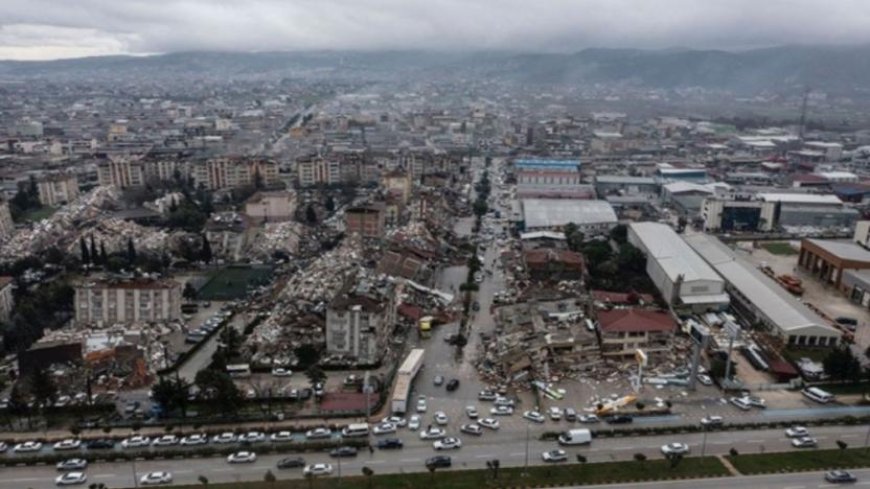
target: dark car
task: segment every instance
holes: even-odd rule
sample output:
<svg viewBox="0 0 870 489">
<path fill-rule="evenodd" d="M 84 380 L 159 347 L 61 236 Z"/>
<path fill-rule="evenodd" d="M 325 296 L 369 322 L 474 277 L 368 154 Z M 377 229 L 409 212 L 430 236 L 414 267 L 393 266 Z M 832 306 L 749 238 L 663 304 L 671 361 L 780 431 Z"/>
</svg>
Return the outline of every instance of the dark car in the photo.
<svg viewBox="0 0 870 489">
<path fill-rule="evenodd" d="M 313 394 L 313 390 L 310 388 L 304 388 L 299 390 L 299 400 L 307 400 L 311 398 Z"/>
<path fill-rule="evenodd" d="M 277 469 L 284 469 L 301 468 L 305 466 L 305 462 L 303 458 L 299 457 L 288 457 L 280 460 L 277 464 Z"/>
<path fill-rule="evenodd" d="M 403 443 L 401 440 L 393 438 L 390 438 L 381 440 L 376 444 L 379 449 L 399 449 L 403 448 Z"/>
<path fill-rule="evenodd" d="M 457 379 L 452 379 L 447 383 L 446 388 L 447 391 L 454 391 L 459 388 L 460 383 L 461 382 Z"/>
<path fill-rule="evenodd" d="M 612 415 L 604 418 L 607 423 L 612 424 L 623 424 L 632 423 L 634 419 L 630 416 L 624 415 Z"/>
<path fill-rule="evenodd" d="M 478 301 L 474 301 L 472 305 L 473 312 L 474 311 L 479 311 L 480 309 L 480 305 Z"/>
<path fill-rule="evenodd" d="M 849 483 L 856 482 L 857 478 L 849 472 L 842 470 L 833 470 L 825 473 L 825 480 L 830 483 Z"/>
<path fill-rule="evenodd" d="M 449 456 L 435 456 L 426 460 L 425 464 L 427 468 L 444 468 L 451 467 L 452 461 Z"/>
<path fill-rule="evenodd" d="M 858 325 L 857 319 L 850 317 L 841 316 L 836 318 L 835 321 L 838 325 L 844 326 L 851 331 L 855 331 Z"/>
<path fill-rule="evenodd" d="M 330 456 L 337 458 L 352 457 L 357 456 L 358 450 L 356 447 L 348 446 L 342 446 L 334 449 L 329 452 Z"/>
<path fill-rule="evenodd" d="M 88 450 L 98 449 L 111 449 L 115 447 L 115 443 L 114 440 L 108 439 L 99 439 L 95 440 L 88 441 L 85 445 Z"/>
</svg>

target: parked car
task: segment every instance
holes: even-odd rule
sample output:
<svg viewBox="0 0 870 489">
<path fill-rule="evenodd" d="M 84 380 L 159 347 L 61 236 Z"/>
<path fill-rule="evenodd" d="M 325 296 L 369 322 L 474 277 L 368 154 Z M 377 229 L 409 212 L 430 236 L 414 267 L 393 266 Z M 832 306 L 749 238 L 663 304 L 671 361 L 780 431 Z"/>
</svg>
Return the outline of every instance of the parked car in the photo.
<svg viewBox="0 0 870 489">
<path fill-rule="evenodd" d="M 442 429 L 434 426 L 420 432 L 420 439 L 425 440 L 435 439 L 439 439 L 445 437 L 447 433 Z"/>
<path fill-rule="evenodd" d="M 208 439 L 206 435 L 202 434 L 192 434 L 182 438 L 180 442 L 181 446 L 190 446 L 203 445 L 208 443 Z"/>
<path fill-rule="evenodd" d="M 478 399 L 482 401 L 492 401 L 496 400 L 497 396 L 494 392 L 487 390 L 483 390 L 478 393 Z"/>
<path fill-rule="evenodd" d="M 476 423 L 472 423 L 466 424 L 461 425 L 460 430 L 463 433 L 469 434 L 471 435 L 478 436 L 482 435 L 482 429 L 480 425 Z"/>
<path fill-rule="evenodd" d="M 436 375 L 433 380 L 433 384 L 436 386 L 441 386 L 444 382 L 445 380 L 443 376 L 441 375 Z"/>
<path fill-rule="evenodd" d="M 724 421 L 721 416 L 707 416 L 702 418 L 700 422 L 702 426 L 708 427 L 717 427 L 722 426 Z"/>
<path fill-rule="evenodd" d="M 548 414 L 551 420 L 556 421 L 562 420 L 561 419 L 563 415 L 563 412 L 561 408 L 556 406 L 551 406 L 548 410 Z"/>
<path fill-rule="evenodd" d="M 544 423 L 545 418 L 540 412 L 530 410 L 523 413 L 522 417 L 533 422 L 538 423 Z"/>
<path fill-rule="evenodd" d="M 281 442 L 288 442 L 292 441 L 293 437 L 292 432 L 288 431 L 278 431 L 280 432 L 273 433 L 270 437 L 271 441 L 280 443 Z"/>
<path fill-rule="evenodd" d="M 111 439 L 98 439 L 94 440 L 88 441 L 85 445 L 88 450 L 103 449 L 111 449 L 115 447 L 115 441 Z"/>
<path fill-rule="evenodd" d="M 465 410 L 466 415 L 471 419 L 476 419 L 479 417 L 479 413 L 476 407 L 474 406 L 466 406 Z"/>
<path fill-rule="evenodd" d="M 420 416 L 415 414 L 411 416 L 407 425 L 409 430 L 414 431 L 418 430 L 420 427 L 421 419 L 420 421 Z"/>
<path fill-rule="evenodd" d="M 729 400 L 730 403 L 742 410 L 747 411 L 751 409 L 751 406 L 744 398 L 732 397 Z"/>
<path fill-rule="evenodd" d="M 435 422 L 439 425 L 443 426 L 448 424 L 449 423 L 449 419 L 446 414 L 442 411 L 438 411 L 434 414 L 433 418 Z"/>
<path fill-rule="evenodd" d="M 389 422 L 383 422 L 373 427 L 373 435 L 378 435 L 394 433 L 397 431 L 396 425 Z"/>
<path fill-rule="evenodd" d="M 587 414 L 579 416 L 578 421 L 581 423 L 591 424 L 594 423 L 598 423 L 600 420 L 598 416 L 594 414 Z"/>
<path fill-rule="evenodd" d="M 407 421 L 405 418 L 398 416 L 391 416 L 383 418 L 382 423 L 391 423 L 397 427 L 397 428 L 401 427 L 405 427 L 407 425 Z"/>
<path fill-rule="evenodd" d="M 542 459 L 546 462 L 563 462 L 567 461 L 567 453 L 563 450 L 559 449 L 555 449 L 542 453 Z"/>
<path fill-rule="evenodd" d="M 153 440 L 152 445 L 157 447 L 164 446 L 171 446 L 175 445 L 179 443 L 179 439 L 174 435 L 164 435 Z"/>
<path fill-rule="evenodd" d="M 293 374 L 292 370 L 279 367 L 277 367 L 272 369 L 272 375 L 276 377 L 289 377 Z"/>
<path fill-rule="evenodd" d="M 565 409 L 564 414 L 566 421 L 573 422 L 577 421 L 577 414 L 575 409 L 570 407 Z"/>
<path fill-rule="evenodd" d="M 74 450 L 80 448 L 81 444 L 81 441 L 77 439 L 66 439 L 61 441 L 57 442 L 53 445 L 54 450 L 58 451 L 67 450 Z"/>
<path fill-rule="evenodd" d="M 289 457 L 281 459 L 277 463 L 277 469 L 286 469 L 301 468 L 305 466 L 305 460 L 301 457 Z"/>
<path fill-rule="evenodd" d="M 16 453 L 23 453 L 36 452 L 42 449 L 42 443 L 37 441 L 25 441 L 14 446 L 13 451 Z"/>
<path fill-rule="evenodd" d="M 627 424 L 633 422 L 633 417 L 626 415 L 612 415 L 605 417 L 605 421 L 610 424 Z"/>
<path fill-rule="evenodd" d="M 713 385 L 713 381 L 711 377 L 705 374 L 703 374 L 699 373 L 698 375 L 697 373 L 697 380 L 703 384 L 704 385 L 709 386 Z"/>
<path fill-rule="evenodd" d="M 320 439 L 329 438 L 332 436 L 332 432 L 327 428 L 323 427 L 319 427 L 308 431 L 304 434 L 307 439 Z"/>
<path fill-rule="evenodd" d="M 237 438 L 235 434 L 231 432 L 225 432 L 220 434 L 213 437 L 212 442 L 218 444 L 228 444 L 236 442 Z"/>
<path fill-rule="evenodd" d="M 457 390 L 461 382 L 457 379 L 452 379 L 447 383 L 446 388 L 446 390 L 450 392 Z"/>
<path fill-rule="evenodd" d="M 484 418 L 477 421 L 480 426 L 485 427 L 492 430 L 499 430 L 500 424 L 498 420 L 491 418 Z"/>
<path fill-rule="evenodd" d="M 513 414 L 513 408 L 509 406 L 496 406 L 490 409 L 490 413 L 493 415 L 502 416 L 508 416 Z"/>
</svg>

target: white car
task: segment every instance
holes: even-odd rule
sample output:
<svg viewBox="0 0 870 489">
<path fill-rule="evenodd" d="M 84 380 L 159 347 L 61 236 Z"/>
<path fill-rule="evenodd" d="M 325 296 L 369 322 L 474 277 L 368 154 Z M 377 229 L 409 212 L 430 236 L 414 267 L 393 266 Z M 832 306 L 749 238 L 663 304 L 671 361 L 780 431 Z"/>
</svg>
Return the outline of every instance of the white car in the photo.
<svg viewBox="0 0 870 489">
<path fill-rule="evenodd" d="M 563 450 L 559 449 L 556 449 L 541 453 L 543 461 L 548 462 L 562 462 L 567 461 L 567 453 Z"/>
<path fill-rule="evenodd" d="M 420 439 L 425 440 L 435 439 L 439 439 L 444 438 L 446 434 L 445 430 L 433 426 L 426 430 L 420 431 Z"/>
<path fill-rule="evenodd" d="M 318 439 L 329 438 L 332 436 L 332 432 L 328 428 L 322 427 L 317 428 L 313 429 L 306 432 L 305 435 L 307 439 Z"/>
<path fill-rule="evenodd" d="M 213 437 L 212 442 L 218 444 L 228 444 L 236 442 L 237 438 L 235 434 L 231 432 L 225 432 L 220 434 Z"/>
<path fill-rule="evenodd" d="M 483 427 L 493 430 L 499 430 L 500 424 L 498 420 L 491 418 L 484 418 L 480 420 L 476 423 Z"/>
<path fill-rule="evenodd" d="M 42 442 L 32 441 L 28 441 L 21 443 L 17 444 L 12 450 L 17 453 L 22 453 L 35 452 L 41 450 L 42 446 Z"/>
<path fill-rule="evenodd" d="M 465 410 L 466 415 L 471 419 L 476 419 L 479 417 L 479 413 L 476 407 L 474 406 L 466 406 Z"/>
<path fill-rule="evenodd" d="M 494 404 L 497 406 L 505 406 L 514 407 L 515 403 L 516 402 L 512 399 L 500 396 L 495 399 Z"/>
<path fill-rule="evenodd" d="M 319 463 L 315 464 L 311 464 L 304 467 L 303 472 L 305 475 L 318 476 L 325 475 L 329 475 L 333 473 L 333 468 L 331 464 L 323 463 Z"/>
<path fill-rule="evenodd" d="M 0 453 L 6 452 L 8 449 L 9 448 L 7 443 L 5 442 L 0 442 Z"/>
<path fill-rule="evenodd" d="M 434 414 L 434 421 L 439 425 L 443 426 L 448 424 L 449 420 L 446 414 L 443 411 L 439 411 Z"/>
<path fill-rule="evenodd" d="M 140 479 L 140 485 L 146 486 L 151 485 L 158 485 L 171 483 L 173 479 L 171 473 L 167 472 L 158 471 L 156 472 L 151 472 L 142 476 Z"/>
<path fill-rule="evenodd" d="M 689 453 L 690 449 L 688 445 L 684 443 L 672 442 L 661 447 L 662 454 L 667 455 L 684 455 Z"/>
<path fill-rule="evenodd" d="M 407 426 L 407 420 L 399 416 L 390 416 L 382 419 L 381 423 L 391 423 L 398 428 Z"/>
<path fill-rule="evenodd" d="M 79 449 L 81 445 L 81 441 L 77 439 L 66 439 L 55 443 L 53 446 L 55 451 L 69 450 Z"/>
<path fill-rule="evenodd" d="M 256 454 L 253 452 L 245 451 L 241 451 L 230 454 L 227 458 L 227 463 L 252 463 L 256 461 Z"/>
<path fill-rule="evenodd" d="M 121 442 L 122 448 L 137 448 L 149 446 L 151 442 L 150 438 L 143 436 L 137 435 L 126 439 Z"/>
<path fill-rule="evenodd" d="M 704 385 L 709 386 L 713 385 L 713 381 L 711 377 L 705 374 L 703 374 L 699 373 L 698 375 L 697 373 L 697 380 L 703 384 Z"/>
<path fill-rule="evenodd" d="M 536 423 L 545 423 L 545 418 L 540 412 L 534 411 L 529 410 L 524 412 L 522 416 L 526 419 Z"/>
<path fill-rule="evenodd" d="M 279 367 L 277 367 L 272 369 L 272 375 L 276 377 L 289 377 L 293 374 L 292 370 Z"/>
<path fill-rule="evenodd" d="M 203 445 L 208 443 L 208 437 L 203 434 L 192 434 L 182 438 L 180 442 L 181 446 L 190 446 Z"/>
<path fill-rule="evenodd" d="M 554 406 L 553 406 L 548 409 L 548 414 L 551 420 L 556 421 L 558 421 L 562 419 L 563 413 L 562 409 L 558 407 Z"/>
<path fill-rule="evenodd" d="M 427 401 L 425 396 L 423 395 L 422 395 L 418 397 L 416 408 L 417 413 L 425 413 L 427 410 Z"/>
<path fill-rule="evenodd" d="M 179 442 L 178 438 L 174 435 L 163 435 L 153 441 L 152 446 L 170 446 L 178 444 Z"/>
<path fill-rule="evenodd" d="M 82 472 L 69 472 L 59 476 L 55 479 L 57 486 L 75 485 L 84 484 L 87 480 L 86 475 Z"/>
<path fill-rule="evenodd" d="M 476 423 L 472 423 L 470 424 L 464 424 L 460 426 L 460 431 L 463 433 L 470 434 L 476 436 L 482 435 L 482 429 L 480 425 Z"/>
<path fill-rule="evenodd" d="M 382 422 L 374 427 L 372 431 L 376 435 L 380 435 L 394 433 L 398 430 L 395 425 L 391 423 L 387 422 Z"/>
<path fill-rule="evenodd" d="M 443 439 L 435 441 L 433 444 L 433 448 L 436 450 L 446 450 L 457 449 L 461 448 L 462 444 L 459 438 L 452 437 L 448 437 Z"/>
<path fill-rule="evenodd" d="M 732 404 L 742 410 L 747 411 L 751 409 L 751 405 L 743 398 L 731 397 L 729 400 Z"/>
<path fill-rule="evenodd" d="M 795 426 L 785 430 L 785 435 L 789 438 L 798 438 L 810 436 L 808 431 L 807 428 L 800 426 Z"/>
<path fill-rule="evenodd" d="M 292 433 L 289 431 L 279 431 L 279 432 L 272 434 L 270 438 L 272 442 L 287 442 L 292 441 Z"/>
<path fill-rule="evenodd" d="M 581 423 L 591 424 L 600 422 L 600 420 L 598 416 L 594 414 L 585 414 L 587 415 L 582 415 L 578 417 L 578 421 Z"/>
<path fill-rule="evenodd" d="M 265 441 L 266 437 L 264 433 L 256 431 L 253 431 L 246 433 L 239 436 L 238 441 L 241 443 L 256 443 Z"/>
<path fill-rule="evenodd" d="M 792 440 L 792 445 L 797 448 L 815 448 L 817 445 L 817 439 L 807 436 L 805 437 L 796 438 Z"/>
<path fill-rule="evenodd" d="M 513 408 L 509 406 L 496 406 L 490 409 L 490 414 L 498 416 L 508 416 L 513 414 Z"/>
<path fill-rule="evenodd" d="M 724 418 L 720 416 L 706 416 L 700 420 L 702 426 L 709 427 L 720 426 L 724 423 Z"/>
<path fill-rule="evenodd" d="M 407 426 L 409 430 L 414 431 L 418 430 L 420 427 L 421 421 L 420 416 L 415 414 L 411 416 Z"/>
<path fill-rule="evenodd" d="M 87 460 L 79 458 L 74 458 L 59 462 L 55 465 L 58 471 L 82 471 L 86 469 L 88 465 Z"/>
</svg>

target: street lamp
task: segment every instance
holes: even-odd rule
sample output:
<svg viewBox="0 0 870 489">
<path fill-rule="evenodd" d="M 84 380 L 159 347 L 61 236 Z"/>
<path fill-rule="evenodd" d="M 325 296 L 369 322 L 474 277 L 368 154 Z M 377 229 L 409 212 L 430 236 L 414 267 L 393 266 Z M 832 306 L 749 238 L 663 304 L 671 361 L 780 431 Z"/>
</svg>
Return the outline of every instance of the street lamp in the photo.
<svg viewBox="0 0 870 489">
<path fill-rule="evenodd" d="M 708 425 L 704 424 L 705 425 L 702 425 L 703 434 L 702 445 L 701 457 L 703 458 L 705 456 L 705 452 L 707 439 Z"/>
<path fill-rule="evenodd" d="M 530 427 L 530 423 L 528 420 L 526 423 L 526 428 L 525 451 L 525 456 L 524 475 L 527 475 L 527 471 L 529 463 L 529 449 Z"/>
<path fill-rule="evenodd" d="M 133 476 L 134 488 L 138 488 L 138 477 L 136 467 L 136 457 L 135 455 L 131 457 L 132 465 L 132 470 Z"/>
</svg>

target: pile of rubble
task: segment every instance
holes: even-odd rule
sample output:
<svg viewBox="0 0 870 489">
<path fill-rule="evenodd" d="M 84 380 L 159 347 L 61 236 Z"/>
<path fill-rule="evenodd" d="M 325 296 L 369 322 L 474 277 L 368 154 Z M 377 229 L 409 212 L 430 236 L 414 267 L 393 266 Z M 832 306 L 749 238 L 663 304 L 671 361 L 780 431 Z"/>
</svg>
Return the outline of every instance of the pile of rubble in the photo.
<svg viewBox="0 0 870 489">
<path fill-rule="evenodd" d="M 93 236 L 95 243 L 103 243 L 108 253 L 126 250 L 128 239 L 132 238 L 138 251 L 161 252 L 167 249 L 172 241 L 173 234 L 185 234 L 183 233 L 172 233 L 162 229 L 147 228 L 135 223 L 115 218 L 109 218 L 97 222 L 92 228 L 81 230 L 80 235 L 89 238 Z M 67 250 L 72 253 L 77 253 L 78 243 L 74 241 Z"/>
<path fill-rule="evenodd" d="M 119 197 L 119 191 L 114 187 L 100 186 L 76 199 L 56 212 L 49 218 L 34 224 L 31 229 L 20 231 L 0 248 L 0 260 L 7 261 L 12 261 L 28 255 L 38 253 L 52 246 L 67 247 L 78 240 L 79 232 L 81 227 L 105 214 L 116 207 Z"/>
<path fill-rule="evenodd" d="M 286 222 L 272 222 L 266 223 L 250 245 L 249 254 L 255 257 L 268 258 L 272 256 L 275 251 L 282 251 L 292 255 L 298 251 L 299 247 L 300 236 L 304 233 L 304 226 L 300 223 L 293 221 Z"/>
</svg>

